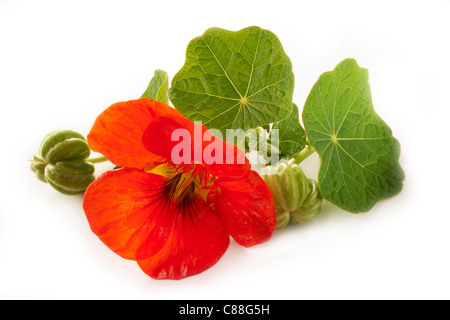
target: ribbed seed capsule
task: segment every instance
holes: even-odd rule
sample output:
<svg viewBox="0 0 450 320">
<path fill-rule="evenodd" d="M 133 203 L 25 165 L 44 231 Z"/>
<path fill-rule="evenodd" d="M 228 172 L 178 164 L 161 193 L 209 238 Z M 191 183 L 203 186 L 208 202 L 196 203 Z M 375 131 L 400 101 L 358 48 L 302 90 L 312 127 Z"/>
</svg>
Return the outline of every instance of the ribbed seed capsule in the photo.
<svg viewBox="0 0 450 320">
<path fill-rule="evenodd" d="M 79 133 L 69 130 L 57 130 L 46 135 L 43 140 L 40 147 L 40 154 L 46 163 L 55 163 L 61 161 L 75 160 L 77 159 L 81 160 L 89 158 L 90 150 L 85 138 Z"/>
<path fill-rule="evenodd" d="M 93 164 L 87 161 L 81 160 L 74 160 L 72 161 L 63 161 L 52 164 L 48 164 L 45 168 L 45 179 L 52 187 L 63 194 L 72 195 L 83 193 L 86 189 L 95 179 L 94 174 L 95 168 Z"/>
<path fill-rule="evenodd" d="M 45 169 L 46 165 L 44 161 L 39 154 L 36 154 L 33 158 L 33 159 L 30 166 L 31 170 L 36 174 L 38 179 L 43 182 L 46 183 L 47 183 L 46 179 L 45 178 Z"/>
<path fill-rule="evenodd" d="M 294 223 L 306 223 L 315 217 L 320 213 L 321 209 L 322 198 L 320 192 L 319 187 L 316 181 L 307 178 L 298 164 L 295 164 L 293 159 L 289 161 L 282 161 L 274 166 L 269 166 L 264 168 L 261 175 L 271 191 L 274 199 L 275 206 L 277 217 L 277 223 L 276 228 L 280 229 L 286 226 L 289 222 Z"/>
<path fill-rule="evenodd" d="M 79 133 L 69 130 L 59 130 L 50 133 L 45 136 L 41 144 L 39 153 L 35 155 L 30 166 L 31 170 L 36 173 L 39 180 L 49 183 L 53 188 L 62 193 L 70 195 L 83 193 L 89 185 L 95 179 L 94 174 L 95 168 L 93 164 L 86 160 L 90 154 L 90 149 L 84 137 Z"/>
<path fill-rule="evenodd" d="M 308 178 L 308 182 L 310 186 L 310 191 L 308 195 L 301 206 L 301 207 L 291 212 L 291 222 L 295 223 L 296 222 L 302 223 L 306 223 L 315 218 L 321 212 L 322 198 L 318 184 L 315 180 L 309 179 Z"/>
</svg>

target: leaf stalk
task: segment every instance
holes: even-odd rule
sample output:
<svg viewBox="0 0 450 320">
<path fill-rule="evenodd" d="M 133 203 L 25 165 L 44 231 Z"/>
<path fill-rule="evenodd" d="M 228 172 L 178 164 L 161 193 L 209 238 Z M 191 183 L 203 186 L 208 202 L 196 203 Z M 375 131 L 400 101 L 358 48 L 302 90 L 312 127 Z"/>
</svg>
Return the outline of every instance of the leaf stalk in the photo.
<svg viewBox="0 0 450 320">
<path fill-rule="evenodd" d="M 316 149 L 313 147 L 309 145 L 308 144 L 305 148 L 296 155 L 293 157 L 294 161 L 294 163 L 298 164 L 300 163 L 315 152 L 316 152 Z"/>
<path fill-rule="evenodd" d="M 97 156 L 99 157 L 94 157 L 87 160 L 88 161 L 92 163 L 93 164 L 95 164 L 105 162 L 109 160 L 106 157 L 102 156 Z"/>
</svg>

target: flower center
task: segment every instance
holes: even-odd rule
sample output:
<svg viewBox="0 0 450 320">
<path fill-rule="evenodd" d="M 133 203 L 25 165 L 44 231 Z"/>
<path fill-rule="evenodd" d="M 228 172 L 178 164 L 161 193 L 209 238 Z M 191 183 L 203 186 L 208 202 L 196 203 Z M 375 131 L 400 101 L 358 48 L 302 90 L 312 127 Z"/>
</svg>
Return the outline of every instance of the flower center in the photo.
<svg viewBox="0 0 450 320">
<path fill-rule="evenodd" d="M 194 215 L 194 210 L 196 206 L 195 199 L 197 193 L 196 190 L 199 187 L 195 180 L 198 180 L 190 174 L 177 173 L 177 174 L 168 180 L 163 187 L 163 193 L 167 200 L 174 202 L 177 210 L 182 213 L 187 214 L 191 217 Z"/>
<path fill-rule="evenodd" d="M 196 189 L 199 187 L 195 180 L 198 180 L 190 174 L 177 173 L 174 177 L 170 178 L 166 183 L 164 187 L 163 187 L 167 196 L 172 200 L 178 203 L 189 200 L 189 199 L 193 199 L 196 193 Z"/>
<path fill-rule="evenodd" d="M 196 201 L 199 201 L 198 196 L 206 202 L 208 194 L 211 189 L 207 188 L 211 185 L 213 180 L 204 178 L 204 174 L 195 169 L 185 171 L 184 173 L 185 168 L 175 168 L 171 166 L 165 165 L 163 166 L 159 166 L 147 172 L 149 172 L 163 176 L 167 178 L 166 182 L 160 186 L 159 192 L 156 195 L 161 202 L 164 209 L 170 202 L 174 203 L 177 210 L 180 213 L 191 218 L 195 215 L 195 210 L 197 207 Z"/>
</svg>

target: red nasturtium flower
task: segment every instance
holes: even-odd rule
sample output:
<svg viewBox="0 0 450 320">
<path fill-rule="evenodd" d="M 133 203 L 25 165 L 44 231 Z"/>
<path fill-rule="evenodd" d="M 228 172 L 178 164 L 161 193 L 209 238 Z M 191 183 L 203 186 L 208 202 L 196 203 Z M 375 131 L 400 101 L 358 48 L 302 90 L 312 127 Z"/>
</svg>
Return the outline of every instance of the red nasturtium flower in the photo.
<svg viewBox="0 0 450 320">
<path fill-rule="evenodd" d="M 213 143 L 235 151 L 231 154 L 223 152 L 221 161 L 214 163 L 199 162 L 194 151 L 188 156 L 192 159 L 176 165 L 171 158 L 172 149 L 179 143 L 170 139 L 174 129 L 186 129 L 193 139 L 189 142 L 194 150 L 194 132 L 200 132 L 204 135 L 211 137 L 210 131 L 200 124 L 185 118 L 176 110 L 165 104 L 146 98 L 136 100 L 117 103 L 105 110 L 96 120 L 88 136 L 88 142 L 91 149 L 101 153 L 113 163 L 123 168 L 106 172 L 91 184 L 85 193 L 83 207 L 92 230 L 106 246 L 125 259 L 135 260 L 141 269 L 153 279 L 180 279 L 197 274 L 213 266 L 227 250 L 230 235 L 241 245 L 248 247 L 267 241 L 272 235 L 276 221 L 273 199 L 270 191 L 258 174 L 251 170 L 249 162 L 239 149 L 215 137 L 201 143 L 201 152 Z M 244 162 L 239 164 L 238 158 L 243 156 Z"/>
</svg>

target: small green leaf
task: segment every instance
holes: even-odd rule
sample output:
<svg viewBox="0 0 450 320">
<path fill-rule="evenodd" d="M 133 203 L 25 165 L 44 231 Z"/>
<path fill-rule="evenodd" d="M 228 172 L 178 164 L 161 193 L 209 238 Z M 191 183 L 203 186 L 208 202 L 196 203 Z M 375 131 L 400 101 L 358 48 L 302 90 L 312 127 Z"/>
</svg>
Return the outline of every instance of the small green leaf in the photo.
<svg viewBox="0 0 450 320">
<path fill-rule="evenodd" d="M 280 151 L 280 159 L 284 158 L 288 159 L 294 156 L 304 148 L 306 140 L 304 128 L 300 125 L 299 118 L 298 108 L 294 103 L 293 110 L 290 116 L 284 120 L 274 123 L 272 127 L 272 131 L 269 136 L 268 143 L 273 144 L 271 140 L 273 136 L 272 132 L 274 129 L 279 130 L 279 142 L 278 147 Z"/>
<path fill-rule="evenodd" d="M 161 102 L 168 104 L 169 100 L 168 94 L 169 86 L 168 76 L 167 72 L 160 70 L 156 70 L 153 77 L 150 82 L 145 92 L 141 97 L 145 97 Z"/>
<path fill-rule="evenodd" d="M 356 213 L 369 211 L 379 200 L 393 196 L 401 191 L 404 173 L 399 164 L 400 145 L 385 122 L 375 113 L 372 102 L 367 70 L 359 67 L 354 59 L 345 59 L 333 71 L 322 74 L 308 96 L 303 112 L 303 121 L 308 139 L 311 144 L 320 155 L 322 160 L 319 175 L 319 183 L 323 197 L 338 206 L 348 211 Z"/>
<path fill-rule="evenodd" d="M 203 35 L 192 40 L 188 45 L 185 64 L 172 80 L 172 86 L 169 92 L 170 99 L 175 107 L 185 116 L 195 121 L 201 121 L 206 127 L 218 129 L 225 135 L 227 129 L 241 129 L 245 130 L 262 126 L 287 118 L 292 111 L 292 98 L 294 86 L 294 78 L 290 59 L 285 53 L 278 38 L 272 32 L 256 27 L 249 27 L 236 32 L 215 28 L 208 29 Z"/>
</svg>

